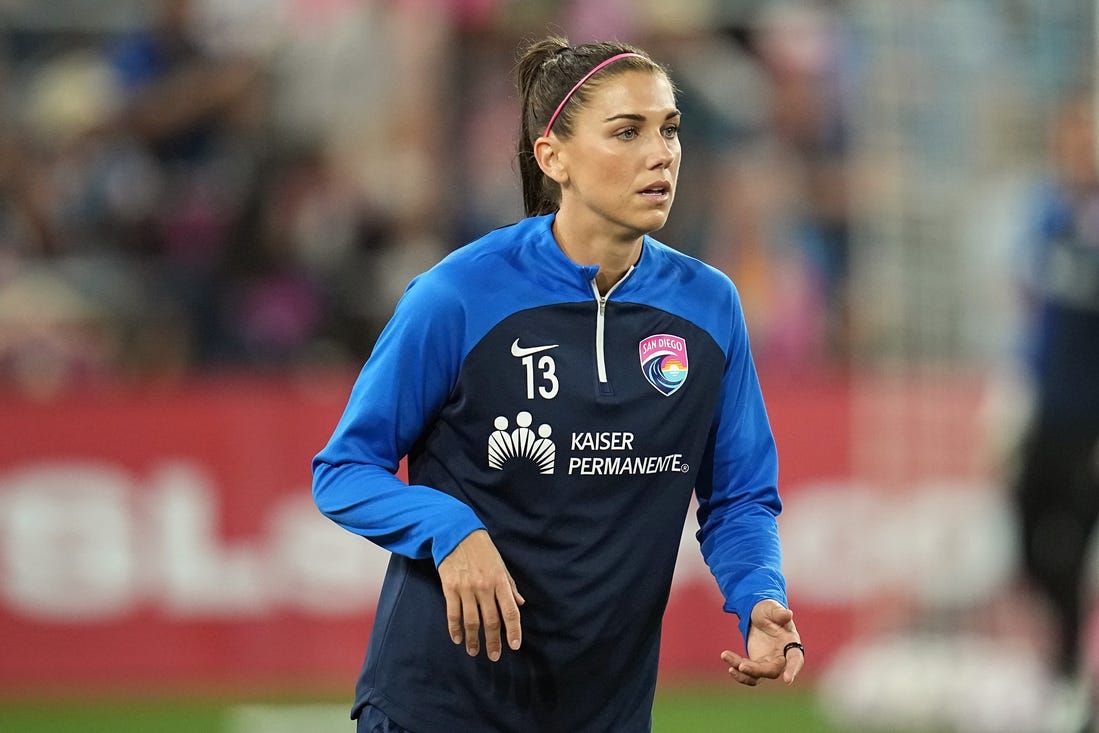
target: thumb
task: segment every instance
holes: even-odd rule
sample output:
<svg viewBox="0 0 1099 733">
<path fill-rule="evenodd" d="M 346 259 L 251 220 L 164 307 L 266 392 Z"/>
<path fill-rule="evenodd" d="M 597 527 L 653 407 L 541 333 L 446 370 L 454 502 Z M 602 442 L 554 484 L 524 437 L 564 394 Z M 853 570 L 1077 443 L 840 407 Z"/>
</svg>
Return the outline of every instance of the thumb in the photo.
<svg viewBox="0 0 1099 733">
<path fill-rule="evenodd" d="M 780 626 L 785 626 L 793 621 L 793 612 L 789 609 L 779 604 L 776 604 L 768 609 L 768 616 L 773 622 Z"/>
<path fill-rule="evenodd" d="M 792 623 L 793 615 L 792 611 L 776 601 L 771 601 L 761 605 L 758 609 L 758 615 L 753 614 L 756 625 L 763 627 L 772 628 L 777 630 L 789 627 Z"/>
</svg>

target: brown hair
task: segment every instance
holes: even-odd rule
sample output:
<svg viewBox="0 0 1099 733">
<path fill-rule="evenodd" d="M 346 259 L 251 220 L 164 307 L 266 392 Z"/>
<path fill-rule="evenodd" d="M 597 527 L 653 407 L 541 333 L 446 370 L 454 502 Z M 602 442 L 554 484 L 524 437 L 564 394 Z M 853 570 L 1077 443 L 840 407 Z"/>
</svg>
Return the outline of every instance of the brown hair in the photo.
<svg viewBox="0 0 1099 733">
<path fill-rule="evenodd" d="M 629 70 L 661 73 L 670 80 L 670 74 L 665 67 L 650 59 L 644 51 L 624 43 L 614 42 L 595 42 L 572 47 L 564 37 L 552 36 L 530 43 L 521 53 L 516 70 L 516 81 L 521 107 L 518 159 L 526 216 L 535 216 L 555 212 L 560 206 L 560 188 L 543 173 L 534 157 L 533 142 L 542 134 L 558 106 L 577 82 L 603 61 L 621 53 L 640 54 L 616 61 L 598 72 L 572 95 L 554 122 L 552 131 L 565 140 L 571 135 L 576 111 L 582 108 L 592 88 L 599 80 Z"/>
</svg>

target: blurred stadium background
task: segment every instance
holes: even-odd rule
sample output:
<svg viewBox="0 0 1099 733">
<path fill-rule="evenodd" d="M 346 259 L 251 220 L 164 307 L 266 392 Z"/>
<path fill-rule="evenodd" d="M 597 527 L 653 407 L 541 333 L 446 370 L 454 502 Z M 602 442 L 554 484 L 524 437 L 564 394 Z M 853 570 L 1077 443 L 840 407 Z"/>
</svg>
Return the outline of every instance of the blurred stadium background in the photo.
<svg viewBox="0 0 1099 733">
<path fill-rule="evenodd" d="M 365 643 L 385 556 L 323 521 L 309 500 L 309 460 L 333 427 L 356 371 L 409 278 L 461 243 L 522 215 L 513 154 L 516 106 L 509 73 L 522 39 L 559 31 L 576 42 L 613 36 L 638 43 L 669 64 L 681 88 L 685 158 L 673 220 L 660 238 L 729 272 L 742 292 L 783 465 L 785 564 L 810 666 L 795 689 L 730 690 L 717 654 L 737 639 L 693 543 L 689 517 L 665 630 L 656 730 L 1039 731 L 1044 714 L 1049 623 L 1020 582 L 1005 478 L 1028 392 L 1020 371 L 1019 251 L 1032 189 L 1052 165 L 1047 123 L 1057 102 L 1095 76 L 1093 0 L 618 0 L 569 2 L 488 0 L 0 0 L 0 730 L 349 731 L 346 709 Z"/>
</svg>

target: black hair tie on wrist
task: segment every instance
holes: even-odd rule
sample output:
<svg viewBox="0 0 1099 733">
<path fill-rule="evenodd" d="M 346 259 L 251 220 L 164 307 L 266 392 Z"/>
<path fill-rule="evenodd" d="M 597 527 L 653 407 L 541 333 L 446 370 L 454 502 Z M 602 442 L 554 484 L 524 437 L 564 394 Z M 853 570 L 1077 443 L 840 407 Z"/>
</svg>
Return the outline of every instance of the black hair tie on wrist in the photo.
<svg viewBox="0 0 1099 733">
<path fill-rule="evenodd" d="M 804 646 L 799 642 L 794 641 L 789 643 L 784 646 L 783 653 L 785 658 L 791 649 L 797 649 L 801 651 L 804 657 L 805 653 Z"/>
</svg>

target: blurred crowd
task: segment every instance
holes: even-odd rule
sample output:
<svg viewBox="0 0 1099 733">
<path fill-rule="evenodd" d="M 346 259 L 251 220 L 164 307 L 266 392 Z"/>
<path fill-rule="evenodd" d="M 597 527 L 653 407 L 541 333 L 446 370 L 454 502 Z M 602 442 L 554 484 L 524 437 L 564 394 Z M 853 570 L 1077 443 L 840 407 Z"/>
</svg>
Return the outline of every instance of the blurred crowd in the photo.
<svg viewBox="0 0 1099 733">
<path fill-rule="evenodd" d="M 400 10 L 354 2 L 291 2 L 270 6 L 271 15 L 227 3 L 223 13 L 195 0 L 161 0 L 119 27 L 74 28 L 62 21 L 45 30 L 10 25 L 2 50 L 4 115 L 0 162 L 0 378 L 29 392 L 48 395 L 73 384 L 179 378 L 199 370 L 242 367 L 272 369 L 359 358 L 368 348 L 390 292 L 403 273 L 387 275 L 393 260 L 437 244 L 431 213 L 441 181 L 427 165 L 441 153 L 433 115 L 439 95 L 429 65 L 442 63 L 438 48 L 448 29 L 424 7 Z"/>
<path fill-rule="evenodd" d="M 0 384 L 40 396 L 94 383 L 171 381 L 211 370 L 280 370 L 359 365 L 409 279 L 461 244 L 522 215 L 514 153 L 517 110 L 510 71 L 522 40 L 557 31 L 577 43 L 602 37 L 634 41 L 668 64 L 681 88 L 685 161 L 672 221 L 659 238 L 732 274 L 745 302 L 758 360 L 792 367 L 843 364 L 851 347 L 852 111 L 866 63 L 841 0 L 749 0 L 684 3 L 472 0 L 161 0 L 155 3 L 92 4 L 116 11 L 99 20 L 86 3 L 11 1 L 0 12 L 0 254 Z"/>
<path fill-rule="evenodd" d="M 97 382 L 168 380 L 217 369 L 277 370 L 361 363 L 408 280 L 456 246 L 522 215 L 514 154 L 517 111 L 510 70 L 523 39 L 558 31 L 578 43 L 598 37 L 629 38 L 668 63 L 684 89 L 686 165 L 672 225 L 660 237 L 735 274 L 765 348 L 795 358 L 822 358 L 841 349 L 847 229 L 843 173 L 845 40 L 829 3 L 740 3 L 735 11 L 689 2 L 671 11 L 659 4 L 474 1 L 291 0 L 269 3 L 164 0 L 83 25 L 64 17 L 19 21 L 46 12 L 32 4 L 9 4 L 0 53 L 0 382 L 39 396 Z"/>
</svg>

